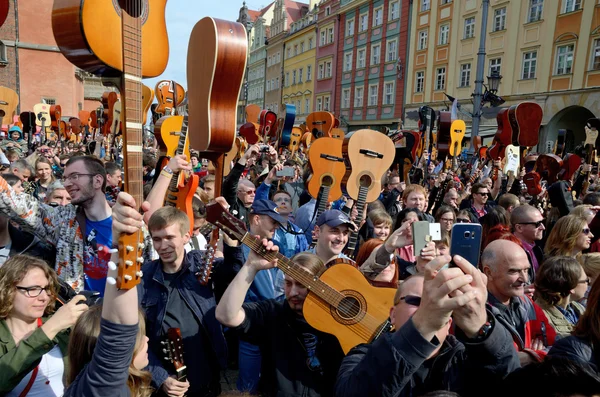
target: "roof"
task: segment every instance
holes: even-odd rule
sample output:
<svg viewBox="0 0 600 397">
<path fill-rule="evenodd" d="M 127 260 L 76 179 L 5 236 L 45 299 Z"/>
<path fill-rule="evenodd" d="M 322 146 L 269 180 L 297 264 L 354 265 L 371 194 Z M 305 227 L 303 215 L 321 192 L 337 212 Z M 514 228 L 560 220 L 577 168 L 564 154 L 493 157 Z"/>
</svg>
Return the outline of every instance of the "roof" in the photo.
<svg viewBox="0 0 600 397">
<path fill-rule="evenodd" d="M 247 11 L 249 19 L 253 22 L 255 22 L 258 18 L 259 17 L 265 14 L 274 4 L 274 2 L 271 2 L 271 3 L 260 10 L 252 10 L 248 9 Z"/>
<path fill-rule="evenodd" d="M 288 23 L 290 24 L 302 18 L 302 9 L 304 6 L 308 10 L 310 4 L 295 1 L 291 0 L 285 0 L 285 5 L 286 9 L 289 19 Z"/>
</svg>

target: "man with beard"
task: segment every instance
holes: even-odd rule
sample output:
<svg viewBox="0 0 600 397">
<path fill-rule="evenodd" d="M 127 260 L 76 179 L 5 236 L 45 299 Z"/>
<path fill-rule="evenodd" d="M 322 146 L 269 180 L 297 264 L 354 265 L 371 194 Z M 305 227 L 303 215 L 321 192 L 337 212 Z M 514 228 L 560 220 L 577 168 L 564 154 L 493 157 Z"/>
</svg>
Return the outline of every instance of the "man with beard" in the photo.
<svg viewBox="0 0 600 397">
<path fill-rule="evenodd" d="M 542 309 L 525 294 L 525 288 L 529 281 L 528 273 L 530 266 L 528 258 L 522 247 L 510 240 L 496 240 L 487 245 L 481 256 L 483 270 L 487 277 L 488 300 L 487 305 L 501 325 L 506 328 L 511 335 L 522 365 L 541 360 L 545 356 L 544 347 L 553 345 L 556 334 Z"/>
<path fill-rule="evenodd" d="M 103 294 L 110 257 L 109 250 L 112 246 L 112 212 L 104 193 L 106 182 L 106 171 L 101 161 L 92 156 L 75 156 L 67 162 L 63 177 L 63 183 L 72 200 L 70 205 L 55 207 L 40 202 L 26 193 L 16 193 L 1 176 L 0 179 L 0 212 L 19 225 L 22 229 L 35 235 L 41 240 L 56 247 L 56 259 L 55 266 L 58 276 L 78 291 L 85 289 L 98 291 Z"/>
</svg>

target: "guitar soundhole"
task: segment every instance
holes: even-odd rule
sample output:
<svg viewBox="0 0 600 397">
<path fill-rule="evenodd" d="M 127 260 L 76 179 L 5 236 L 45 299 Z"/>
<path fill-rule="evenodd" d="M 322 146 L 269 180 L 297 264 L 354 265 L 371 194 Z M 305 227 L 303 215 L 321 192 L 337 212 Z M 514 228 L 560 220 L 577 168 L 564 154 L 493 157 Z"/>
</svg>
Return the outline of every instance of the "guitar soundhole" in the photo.
<svg viewBox="0 0 600 397">
<path fill-rule="evenodd" d="M 340 323 L 346 325 L 351 325 L 360 322 L 364 317 L 366 313 L 366 300 L 358 291 L 352 290 L 347 290 L 343 291 L 340 291 L 344 296 L 337 307 L 331 307 L 331 313 L 335 320 Z"/>
<path fill-rule="evenodd" d="M 360 186 L 363 187 L 370 187 L 372 183 L 372 179 L 370 175 L 365 175 L 367 174 L 360 176 Z"/>
<path fill-rule="evenodd" d="M 140 17 L 143 25 L 147 20 L 149 11 L 148 0 L 112 0 L 115 10 L 120 17 L 121 15 L 121 10 L 125 9 L 128 14 L 135 18 Z"/>
<path fill-rule="evenodd" d="M 333 179 L 331 176 L 327 175 L 324 175 L 321 181 L 321 185 L 327 186 L 331 186 L 333 183 Z"/>
</svg>

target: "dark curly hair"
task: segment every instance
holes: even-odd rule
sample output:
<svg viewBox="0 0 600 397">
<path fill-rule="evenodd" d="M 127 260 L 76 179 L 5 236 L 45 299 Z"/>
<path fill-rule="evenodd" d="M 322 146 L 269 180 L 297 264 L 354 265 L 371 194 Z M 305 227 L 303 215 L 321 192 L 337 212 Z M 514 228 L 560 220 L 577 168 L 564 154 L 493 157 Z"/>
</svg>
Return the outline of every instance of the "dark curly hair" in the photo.
<svg viewBox="0 0 600 397">
<path fill-rule="evenodd" d="M 580 263 L 574 257 L 560 256 L 555 256 L 544 261 L 537 271 L 535 279 L 535 293 L 548 303 L 552 305 L 556 305 L 564 298 L 570 295 L 570 291 L 577 286 L 583 269 Z"/>
</svg>

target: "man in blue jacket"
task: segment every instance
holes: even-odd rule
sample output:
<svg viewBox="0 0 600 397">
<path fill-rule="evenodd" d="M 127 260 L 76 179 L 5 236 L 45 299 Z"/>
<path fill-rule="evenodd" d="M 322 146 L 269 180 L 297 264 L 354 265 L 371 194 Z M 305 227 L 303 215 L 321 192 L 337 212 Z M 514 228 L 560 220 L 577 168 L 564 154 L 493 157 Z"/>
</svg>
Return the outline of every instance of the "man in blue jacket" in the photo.
<svg viewBox="0 0 600 397">
<path fill-rule="evenodd" d="M 200 285 L 196 275 L 203 270 L 205 262 L 200 251 L 196 250 L 185 253 L 185 246 L 190 238 L 190 221 L 185 213 L 173 207 L 161 207 L 150 218 L 148 224 L 154 247 L 160 258 L 144 264 L 142 281 L 139 285 L 139 299 L 146 314 L 146 333 L 149 339 L 149 369 L 152 374 L 152 386 L 170 396 L 185 394 L 190 397 L 208 397 L 220 395 L 220 369 L 226 368 L 227 348 L 220 324 L 216 321 L 215 314 L 216 303 L 211 285 Z M 163 342 L 170 328 L 179 328 L 182 336 L 184 362 L 187 368 L 187 381 L 183 382 L 176 380 L 174 367 L 165 357 Z"/>
<path fill-rule="evenodd" d="M 441 270 L 451 259 L 449 255 L 436 258 L 427 264 L 424 273 L 409 277 L 398 288 L 389 317 L 397 330 L 393 333 L 386 333 L 370 344 L 360 345 L 351 350 L 342 362 L 336 385 L 336 395 L 346 397 L 361 396 L 418 396 L 436 390 L 447 390 L 456 392 L 463 396 L 482 395 L 481 385 L 485 385 L 489 391 L 507 375 L 520 366 L 510 335 L 503 327 L 498 325 L 494 317 L 486 308 L 486 276 L 459 255 L 453 258 L 457 266 Z M 456 337 L 448 334 L 452 323 L 456 326 Z"/>
</svg>

